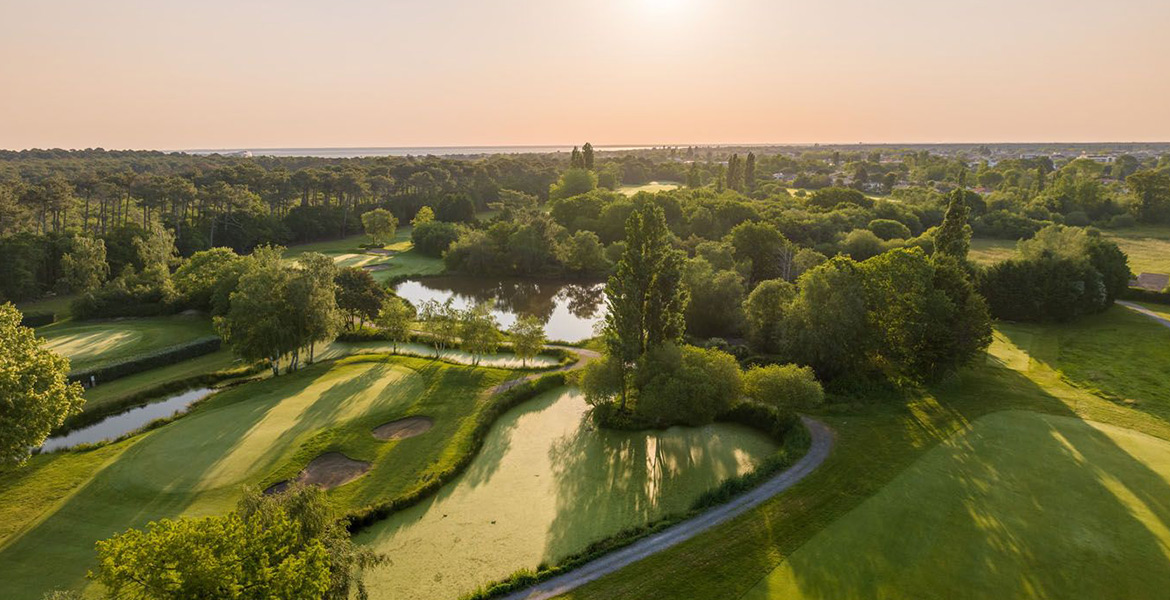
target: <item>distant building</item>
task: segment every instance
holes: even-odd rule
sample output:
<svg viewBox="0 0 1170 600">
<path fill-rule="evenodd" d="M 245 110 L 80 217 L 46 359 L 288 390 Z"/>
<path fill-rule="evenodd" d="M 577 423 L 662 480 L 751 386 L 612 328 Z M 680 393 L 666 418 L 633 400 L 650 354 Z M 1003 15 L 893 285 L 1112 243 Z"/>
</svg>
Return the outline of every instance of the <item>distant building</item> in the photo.
<svg viewBox="0 0 1170 600">
<path fill-rule="evenodd" d="M 1142 273 L 1135 279 L 1130 282 L 1130 286 L 1156 292 L 1160 292 L 1166 290 L 1170 285 L 1170 275 L 1154 273 Z"/>
</svg>

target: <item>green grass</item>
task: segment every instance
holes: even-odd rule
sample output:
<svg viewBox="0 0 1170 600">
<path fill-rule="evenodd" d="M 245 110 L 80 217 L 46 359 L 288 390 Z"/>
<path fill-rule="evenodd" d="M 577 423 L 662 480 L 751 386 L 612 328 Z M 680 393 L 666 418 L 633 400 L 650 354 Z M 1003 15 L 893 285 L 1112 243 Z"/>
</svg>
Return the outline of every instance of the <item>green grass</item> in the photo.
<svg viewBox="0 0 1170 600">
<path fill-rule="evenodd" d="M 41 327 L 36 330 L 37 335 L 45 339 L 48 348 L 69 358 L 71 362 L 71 370 L 76 371 L 126 360 L 214 334 L 210 319 L 204 316 L 170 316 L 166 317 L 133 318 L 87 321 L 76 321 L 68 320 Z"/>
<path fill-rule="evenodd" d="M 1151 552 L 1170 521 L 1164 459 L 1149 456 L 1170 438 L 1170 423 L 1152 412 L 1103 398 L 1070 382 L 1057 363 L 1031 357 L 1026 348 L 1043 348 L 1040 356 L 1061 356 L 1062 326 L 1015 326 L 1009 333 L 998 332 L 987 360 L 939 386 L 913 395 L 905 404 L 879 400 L 864 405 L 826 409 L 821 418 L 835 430 L 838 443 L 824 465 L 797 486 L 742 517 L 565 595 L 573 599 L 654 598 L 722 599 L 743 597 L 768 578 L 776 588 L 827 598 L 876 597 L 1158 597 L 1147 585 L 1165 585 L 1170 569 L 1165 554 Z M 953 481 L 911 483 L 882 492 L 901 476 L 936 448 L 962 447 L 964 435 L 990 435 L 992 449 L 1001 435 L 1037 428 L 1048 437 L 1015 443 L 1044 445 L 1044 457 L 1060 456 L 1061 465 L 1040 459 L 1001 463 L 1002 454 L 970 452 L 952 458 L 977 474 L 999 469 L 1023 469 L 1024 474 L 993 481 L 1020 506 L 999 497 L 984 503 L 979 495 L 947 496 L 934 505 L 909 493 L 917 486 L 963 486 L 962 473 L 943 475 Z M 850 516 L 880 494 L 895 494 L 899 505 L 923 509 L 922 524 L 943 520 L 932 534 L 936 548 L 896 528 L 884 528 L 859 548 L 817 542 L 813 547 L 837 557 L 849 555 L 846 563 L 801 564 L 804 580 L 782 575 L 805 547 L 833 529 L 835 523 Z M 1040 556 L 1050 568 L 1032 570 L 1024 581 L 1010 565 L 988 564 L 983 570 L 944 580 L 928 572 L 952 553 L 945 545 L 951 535 L 962 536 L 969 555 L 1026 561 L 1025 554 L 1064 535 L 1065 541 Z M 1117 537 L 1091 538 L 1100 532 L 1098 504 L 1070 508 L 1060 494 L 1067 489 L 1091 494 L 1095 502 L 1107 503 L 1114 526 L 1131 538 L 1129 549 L 1110 546 Z M 1071 528 L 1054 532 L 1050 522 L 1020 523 L 1021 511 L 1048 508 L 1066 515 Z M 1112 309 L 1096 327 L 1120 326 L 1127 320 L 1120 307 Z M 1020 411 L 994 416 L 1006 424 L 982 431 L 981 418 L 1002 411 Z M 1101 459 L 1101 468 L 1086 461 L 1079 470 L 1069 464 L 1077 454 Z M 1056 478 L 1050 487 L 1027 485 L 1027 478 Z M 1096 362 L 1113 364 L 1124 361 L 1101 350 Z M 1151 322 L 1139 335 L 1163 335 L 1161 327 Z M 1092 420 L 1133 431 L 1083 425 L 1080 420 Z M 1090 345 L 1095 334 L 1090 327 L 1075 344 Z M 989 526 L 980 535 L 971 531 L 977 521 Z M 889 580 L 886 589 L 867 587 L 878 580 Z M 1140 403 L 1156 404 L 1154 398 L 1138 397 Z M 933 588 L 923 593 L 922 582 L 933 582 Z M 918 548 L 903 548 L 909 540 L 920 544 Z M 1109 501 L 1105 488 L 1119 492 Z M 879 570 L 893 564 L 896 574 Z M 976 577 L 980 589 L 967 588 Z M 1072 589 L 1086 593 L 1052 593 Z M 1049 433 L 1060 430 L 1064 441 Z"/>
<path fill-rule="evenodd" d="M 1147 309 L 1166 319 L 1170 319 L 1170 305 L 1153 303 L 1147 303 L 1137 303 Z"/>
<path fill-rule="evenodd" d="M 1136 274 L 1146 272 L 1170 274 L 1170 227 L 1143 226 L 1121 230 L 1102 230 L 1103 235 L 1107 238 L 1115 241 L 1128 256 L 1130 269 Z M 974 261 L 987 264 L 1010 258 L 1015 252 L 1016 240 L 980 239 L 972 239 L 970 258 Z"/>
<path fill-rule="evenodd" d="M 55 295 L 37 300 L 33 301 L 18 303 L 17 307 L 22 313 L 41 312 L 53 312 L 57 321 L 63 320 L 71 316 L 71 303 L 77 296 L 70 294 L 68 295 Z"/>
<path fill-rule="evenodd" d="M 979 598 L 1157 598 L 1170 589 L 1170 564 L 1164 551 L 1170 544 L 1170 442 L 1122 428 L 1024 411 L 1004 411 L 978 418 L 967 430 L 930 450 L 883 489 L 809 540 L 745 595 L 743 600 L 966 597 Z"/>
<path fill-rule="evenodd" d="M 334 450 L 375 464 L 368 474 L 329 493 L 342 511 L 392 497 L 416 487 L 459 456 L 476 412 L 485 404 L 483 391 L 509 377 L 511 371 L 461 367 L 420 359 L 365 356 L 319 364 L 290 375 L 240 386 L 217 394 L 183 418 L 152 431 L 93 451 L 36 456 L 25 468 L 0 476 L 0 567 L 0 585 L 6 598 L 38 598 L 48 588 L 78 586 L 93 561 L 93 543 L 121 530 L 161 518 L 223 513 L 239 498 L 243 484 L 262 487 L 294 474 L 320 453 Z M 428 434 L 395 442 L 376 442 L 369 430 L 383 422 L 417 414 L 432 416 L 436 424 Z"/>
<path fill-rule="evenodd" d="M 86 402 L 83 410 L 88 411 L 102 408 L 119 402 L 128 397 L 142 394 L 156 387 L 210 373 L 242 366 L 233 356 L 229 349 L 225 348 L 216 352 L 180 362 L 176 364 L 157 368 L 121 378 L 87 389 L 84 394 Z"/>
<path fill-rule="evenodd" d="M 307 252 L 318 252 L 332 257 L 335 263 L 342 267 L 378 267 L 370 273 L 376 281 L 382 282 L 401 277 L 423 276 L 440 274 L 446 269 L 441 259 L 427 256 L 415 251 L 410 240 L 411 226 L 398 228 L 394 240 L 382 247 L 395 253 L 391 255 L 368 254 L 361 246 L 370 242 L 369 237 L 363 234 L 351 236 L 337 240 L 310 243 L 290 247 L 285 255 L 287 259 L 291 260 Z"/>
<path fill-rule="evenodd" d="M 655 182 L 639 185 L 624 185 L 619 187 L 617 191 L 628 196 L 632 196 L 640 192 L 645 192 L 654 193 L 662 191 L 668 191 L 680 188 L 682 184 L 675 182 Z"/>
</svg>

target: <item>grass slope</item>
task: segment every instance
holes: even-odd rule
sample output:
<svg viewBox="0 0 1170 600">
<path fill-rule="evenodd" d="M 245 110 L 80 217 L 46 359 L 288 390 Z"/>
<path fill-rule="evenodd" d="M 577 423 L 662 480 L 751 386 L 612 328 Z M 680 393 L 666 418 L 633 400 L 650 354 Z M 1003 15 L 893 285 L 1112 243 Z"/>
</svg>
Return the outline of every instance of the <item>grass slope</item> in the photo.
<svg viewBox="0 0 1170 600">
<path fill-rule="evenodd" d="M 675 182 L 655 182 L 639 185 L 626 185 L 618 187 L 618 192 L 628 196 L 632 196 L 640 192 L 645 192 L 654 193 L 662 191 L 668 191 L 680 188 L 682 184 Z"/>
<path fill-rule="evenodd" d="M 722 599 L 743 597 L 820 533 L 876 495 L 939 444 L 974 428 L 981 417 L 1006 410 L 1035 412 L 1064 418 L 1050 422 L 1090 420 L 1128 429 L 1165 441 L 1170 440 L 1170 422 L 1152 412 L 1103 398 L 1069 382 L 1060 363 L 1030 356 L 1026 348 L 1045 348 L 1059 356 L 1062 326 L 1017 326 L 1009 334 L 998 332 L 987 360 L 934 389 L 920 393 L 904 404 L 878 401 L 869 406 L 839 407 L 820 416 L 838 433 L 837 448 L 823 466 L 791 490 L 738 519 L 564 596 L 573 599 L 656 598 Z M 1164 577 L 1170 570 L 1165 555 L 1156 556 L 1148 551 L 1170 519 L 1165 497 L 1150 497 L 1167 475 L 1160 462 L 1145 462 L 1150 449 L 1161 443 L 1139 436 L 1142 455 L 1129 455 L 1134 443 L 1114 440 L 1113 434 L 1079 430 L 1074 422 L 1072 441 L 1049 436 L 1045 443 L 1050 454 L 1103 456 L 1110 467 L 1124 461 L 1128 470 L 1112 475 L 1098 468 L 1049 470 L 1049 462 L 1034 460 L 1023 465 L 1029 478 L 1045 478 L 1060 473 L 1065 485 L 1091 490 L 1096 486 L 1119 491 L 1109 514 L 1118 515 L 1141 506 L 1120 496 L 1134 493 L 1154 518 L 1129 516 L 1115 522 L 1137 537 L 1135 549 L 1122 556 L 1092 549 L 1108 548 L 1106 540 L 1083 539 L 1084 552 L 1065 554 L 1069 566 L 1055 573 L 1037 574 L 1051 590 L 1079 584 L 1096 591 L 1101 589 L 1094 581 Z M 969 539 L 972 554 L 995 552 L 994 546 L 1019 534 L 1029 545 L 1045 541 L 1051 530 L 1031 541 L 1028 531 L 995 530 L 996 519 L 1015 519 L 1013 514 L 1002 513 L 1002 502 L 939 507 L 957 527 L 971 528 L 975 519 L 990 525 L 983 536 Z M 820 564 L 821 581 L 837 577 L 820 588 L 805 586 L 814 597 L 821 588 L 831 597 L 867 596 L 865 575 L 835 570 L 835 564 Z M 880 591 L 868 597 L 980 597 L 961 588 L 959 580 L 918 595 L 919 587 L 908 586 L 889 592 Z M 984 573 L 988 589 L 1012 589 L 1011 597 L 1039 596 L 1040 589 L 1025 589 L 1011 570 Z M 1067 507 L 1060 499 L 1048 497 L 1035 488 L 1012 486 L 1015 479 L 995 482 L 1017 492 L 1018 502 Z M 1101 329 L 1127 322 L 1124 307 L 1112 308 L 1095 327 L 1083 330 L 1081 344 L 1090 345 Z M 882 552 L 910 556 L 901 531 L 874 541 Z M 904 571 L 903 582 L 931 577 L 919 571 L 923 563 L 891 557 Z M 996 468 L 995 456 L 973 453 L 966 458 L 977 471 Z M 1150 322 L 1140 336 L 1164 336 L 1170 331 Z M 1086 507 L 1085 514 L 1069 514 L 1069 523 L 1091 522 L 1093 512 Z M 1114 366 L 1123 360 L 1101 351 L 1095 362 Z M 1083 568 L 1076 562 L 1089 555 L 1100 559 L 1092 570 Z M 1116 590 L 1117 597 L 1130 590 L 1136 599 L 1144 589 L 1134 585 Z M 888 559 L 867 552 L 856 559 L 876 562 Z M 1035 423 L 1035 417 L 1017 412 L 996 418 L 1009 420 L 1019 414 Z M 936 531 L 936 539 L 944 539 L 953 532 L 945 528 Z M 1107 495 L 1098 490 L 1094 498 L 1107 503 Z M 1109 477 L 1130 479 L 1118 487 Z M 1143 473 L 1141 481 L 1133 481 L 1133 473 Z M 909 504 L 913 498 L 903 493 L 901 500 Z M 1022 345 L 1024 333 L 1033 338 Z M 1136 398 L 1152 405 L 1152 399 Z M 1120 437 L 1137 435 L 1126 431 Z"/>
<path fill-rule="evenodd" d="M 410 240 L 412 227 L 408 226 L 398 228 L 394 239 L 382 248 L 394 252 L 388 255 L 368 254 L 361 246 L 371 241 L 365 234 L 350 236 L 342 239 L 298 245 L 289 248 L 285 255 L 290 260 L 308 252 L 317 252 L 330 256 L 340 267 L 376 267 L 371 273 L 375 280 L 382 282 L 401 277 L 421 276 L 441 274 L 445 269 L 442 259 L 426 256 L 414 250 Z"/>
<path fill-rule="evenodd" d="M 214 335 L 210 319 L 204 316 L 168 316 L 164 317 L 134 318 L 87 321 L 64 321 L 38 328 L 37 335 L 45 339 L 48 348 L 71 359 L 71 369 L 75 371 L 125 360 L 204 337 Z"/>
<path fill-rule="evenodd" d="M 297 373 L 233 388 L 212 397 L 189 415 L 156 430 L 89 452 L 51 454 L 32 458 L 28 466 L 0 478 L 0 597 L 35 599 L 52 587 L 77 587 L 93 561 L 93 543 L 119 531 L 164 517 L 199 516 L 223 512 L 235 504 L 243 485 L 264 486 L 293 475 L 320 453 L 334 450 L 375 464 L 367 475 L 330 493 L 342 509 L 359 506 L 409 490 L 458 456 L 475 412 L 483 403 L 483 391 L 511 376 L 506 370 L 461 367 L 420 359 L 365 356 L 318 364 Z M 425 435 L 394 442 L 377 442 L 369 432 L 378 423 L 422 413 L 435 418 L 435 427 Z"/>
<path fill-rule="evenodd" d="M 1170 274 L 1170 227 L 1144 226 L 1127 229 L 1101 231 L 1105 237 L 1116 242 L 1129 258 L 1129 266 L 1135 274 L 1145 272 Z M 1016 241 L 993 239 L 972 239 L 970 258 L 974 261 L 982 263 L 993 263 L 1010 257 L 1015 253 Z"/>
</svg>

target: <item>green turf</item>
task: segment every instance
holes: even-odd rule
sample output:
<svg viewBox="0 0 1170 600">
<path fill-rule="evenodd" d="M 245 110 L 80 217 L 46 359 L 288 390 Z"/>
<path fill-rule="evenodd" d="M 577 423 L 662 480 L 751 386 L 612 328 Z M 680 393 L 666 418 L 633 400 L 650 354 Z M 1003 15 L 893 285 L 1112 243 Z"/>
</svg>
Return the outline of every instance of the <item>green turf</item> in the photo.
<svg viewBox="0 0 1170 600">
<path fill-rule="evenodd" d="M 1102 230 L 1103 236 L 1116 242 L 1128 256 L 1130 269 L 1136 274 L 1146 272 L 1170 274 L 1170 227 L 1144 226 L 1119 230 Z M 970 258 L 974 261 L 987 264 L 1009 258 L 1015 253 L 1016 241 L 1012 240 L 984 239 L 972 239 Z"/>
<path fill-rule="evenodd" d="M 809 540 L 744 596 L 743 600 L 887 598 L 1157 598 L 1170 590 L 1170 442 L 1118 427 L 1089 424 L 1078 419 L 1019 411 L 1003 411 L 980 418 L 969 429 L 929 451 L 875 495 Z"/>
<path fill-rule="evenodd" d="M 1143 303 L 1138 303 L 1143 307 L 1166 319 L 1170 319 L 1170 305 L 1145 302 Z"/>
<path fill-rule="evenodd" d="M 72 371 L 76 371 L 109 364 L 148 354 L 166 348 L 214 335 L 210 319 L 204 316 L 178 316 L 82 321 L 68 320 L 37 328 L 37 335 L 44 338 L 49 349 L 70 358 Z"/>
<path fill-rule="evenodd" d="M 53 312 L 57 321 L 63 320 L 71 316 L 71 302 L 77 298 L 73 295 L 54 295 L 38 300 L 27 302 L 18 303 L 17 307 L 22 313 L 41 312 Z"/>
<path fill-rule="evenodd" d="M 911 395 L 905 404 L 883 400 L 851 407 L 827 407 L 821 417 L 837 433 L 837 443 L 829 459 L 803 482 L 740 518 L 563 596 L 572 599 L 658 598 L 721 599 L 742 597 L 815 537 L 880 492 L 915 462 L 954 434 L 968 431 L 979 418 L 1004 410 L 1030 411 L 1067 418 L 1103 422 L 1170 442 L 1170 423 L 1155 414 L 1100 397 L 1081 387 L 1070 385 L 1067 377 L 1044 360 L 1033 360 L 1024 349 L 1059 344 L 1059 326 L 1034 326 L 1026 331 L 998 332 L 987 360 L 930 390 Z M 1128 555 L 1104 555 L 1090 570 L 1077 562 L 1086 554 L 1072 551 L 1063 556 L 1069 568 L 1035 575 L 1041 585 L 1083 586 L 1086 590 L 1101 590 L 1097 580 L 1118 582 L 1117 596 L 1139 588 L 1131 580 L 1155 577 L 1161 582 L 1170 569 L 1164 558 L 1151 558 L 1147 551 L 1155 538 L 1165 539 L 1156 529 L 1169 521 L 1164 491 L 1159 498 L 1142 498 L 1158 518 L 1125 516 L 1116 525 L 1138 536 L 1137 519 L 1149 525 Z M 985 595 L 945 586 L 916 596 L 917 588 L 867 596 L 863 588 L 861 597 L 1029 597 L 1025 594 Z M 885 553 L 898 554 L 906 539 L 897 531 L 872 543 L 883 549 L 878 553 L 860 550 L 859 560 L 881 565 Z M 971 505 L 950 516 L 960 521 L 972 519 L 972 510 L 994 524 L 996 505 Z M 1065 507 L 1062 498 L 1028 497 L 1032 489 L 1015 487 L 1020 501 Z M 855 580 L 852 571 L 829 564 L 816 567 L 845 584 Z M 987 573 L 987 589 L 1010 589 L 1014 572 L 1004 570 L 1002 581 Z M 1126 462 L 1132 473 L 1140 470 L 1146 455 L 1126 460 L 1121 451 L 1109 451 L 1110 460 Z M 1030 461 L 1031 477 L 1052 477 L 1046 461 Z M 1162 485 L 1149 476 L 1132 493 L 1141 494 Z M 906 564 L 904 578 L 928 578 L 912 564 Z M 1097 362 L 1114 363 L 1125 360 L 1102 351 Z M 974 456 L 969 460 L 994 468 L 993 457 Z M 1087 473 L 1105 482 L 1103 471 L 1086 467 Z M 1140 335 L 1161 334 L 1152 322 Z M 1087 474 L 1063 468 L 1060 472 L 1082 478 Z M 1022 549 L 1043 541 L 1019 540 Z M 1140 506 L 1118 497 L 1117 505 Z M 942 544 L 949 532 L 943 530 L 936 538 Z M 1146 464 L 1147 470 L 1161 470 L 1160 464 Z M 1153 562 L 1125 562 L 1142 556 Z M 998 543 L 989 529 L 987 544 Z M 1094 548 L 1093 539 L 1084 539 L 1085 548 Z M 1075 515 L 1073 523 L 1092 515 Z M 1092 593 L 1064 597 L 1094 597 Z M 973 553 L 990 551 L 974 547 Z"/>
<path fill-rule="evenodd" d="M 639 185 L 630 185 L 620 186 L 617 191 L 628 196 L 632 196 L 640 192 L 648 192 L 653 193 L 678 189 L 682 185 L 676 182 L 650 182 L 650 183 Z"/>
<path fill-rule="evenodd" d="M 580 392 L 564 389 L 549 392 L 502 415 L 480 452 L 464 474 L 452 481 L 434 498 L 390 517 L 358 535 L 358 540 L 390 555 L 392 563 L 369 572 L 366 581 L 372 599 L 419 598 L 454 599 L 473 590 L 479 585 L 580 552 L 592 542 L 667 515 L 687 511 L 699 496 L 729 477 L 748 472 L 777 447 L 768 438 L 743 426 L 723 424 L 645 432 L 596 431 L 585 414 L 589 408 Z"/>
<path fill-rule="evenodd" d="M 342 239 L 298 245 L 289 248 L 285 255 L 290 260 L 308 252 L 318 252 L 332 257 L 335 263 L 342 267 L 374 267 L 371 273 L 375 280 L 383 282 L 400 277 L 434 275 L 442 273 L 445 269 L 442 259 L 426 256 L 414 250 L 410 240 L 411 226 L 398 228 L 394 240 L 382 247 L 394 253 L 390 255 L 369 254 L 361 246 L 371 241 L 365 234 L 350 236 Z"/>
<path fill-rule="evenodd" d="M 462 367 L 413 358 L 355 357 L 313 366 L 295 374 L 244 385 L 219 393 L 188 415 L 162 428 L 92 452 L 35 456 L 25 468 L 0 478 L 0 534 L 0 588 L 5 598 L 38 598 L 48 588 L 78 586 L 93 560 L 93 543 L 114 533 L 158 518 L 219 513 L 231 508 L 245 484 L 262 487 L 296 473 L 318 454 L 332 449 L 375 464 L 368 474 L 330 493 L 341 508 L 349 508 L 392 497 L 413 488 L 457 458 L 468 441 L 472 417 L 484 401 L 483 391 L 510 376 L 511 371 Z M 414 414 L 433 416 L 436 426 L 425 435 L 395 442 L 378 442 L 369 431 L 381 423 Z"/>
<path fill-rule="evenodd" d="M 214 372 L 242 366 L 240 362 L 234 358 L 229 349 L 224 348 L 216 352 L 194 358 L 172 365 L 161 367 L 110 381 L 88 389 L 83 393 L 86 401 L 83 410 L 100 409 L 108 405 L 117 403 L 127 397 L 141 394 L 162 385 Z"/>
</svg>

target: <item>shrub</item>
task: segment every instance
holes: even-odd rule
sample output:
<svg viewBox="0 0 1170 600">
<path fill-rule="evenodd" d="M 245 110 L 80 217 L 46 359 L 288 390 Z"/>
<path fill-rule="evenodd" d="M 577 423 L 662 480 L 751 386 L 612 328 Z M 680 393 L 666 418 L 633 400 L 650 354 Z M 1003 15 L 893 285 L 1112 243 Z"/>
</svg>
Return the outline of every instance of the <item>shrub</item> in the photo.
<svg viewBox="0 0 1170 600">
<path fill-rule="evenodd" d="M 1108 226 L 1115 229 L 1136 227 L 1137 223 L 1136 218 L 1131 214 L 1126 213 L 1113 216 L 1110 220 Z"/>
<path fill-rule="evenodd" d="M 799 418 L 793 410 L 748 400 L 739 403 L 729 410 L 719 416 L 719 421 L 738 423 L 758 430 L 765 433 L 778 442 L 783 442 L 788 433 L 799 424 Z"/>
<path fill-rule="evenodd" d="M 857 261 L 862 261 L 887 251 L 887 244 L 871 231 L 862 229 L 855 229 L 845 236 L 841 244 L 842 251 Z"/>
<path fill-rule="evenodd" d="M 218 351 L 223 341 L 218 337 L 206 337 L 184 344 L 165 348 L 152 353 L 111 364 L 74 372 L 68 378 L 88 385 L 91 380 L 102 383 L 155 368 L 174 364 L 193 358 Z"/>
<path fill-rule="evenodd" d="M 55 313 L 51 312 L 30 312 L 23 314 L 20 325 L 24 327 L 29 327 L 33 328 L 51 324 L 55 321 Z"/>
<path fill-rule="evenodd" d="M 817 406 L 823 402 L 824 393 L 811 368 L 790 364 L 780 365 L 757 366 L 750 369 L 743 375 L 745 396 L 755 402 L 783 409 L 805 409 Z"/>
<path fill-rule="evenodd" d="M 412 229 L 412 244 L 423 254 L 434 257 L 440 257 L 459 236 L 459 229 L 455 224 L 437 221 L 423 222 Z"/>
<path fill-rule="evenodd" d="M 676 346 L 672 344 L 654 350 L 648 356 L 638 375 L 639 381 L 636 409 L 639 416 L 659 426 L 674 424 L 701 425 L 712 422 L 718 414 L 725 412 L 739 396 L 742 385 L 738 364 L 731 355 L 717 350 L 703 349 L 692 346 Z"/>
<path fill-rule="evenodd" d="M 1130 287 L 1123 291 L 1120 297 L 1125 300 L 1156 303 L 1163 304 L 1170 304 L 1170 289 L 1161 291 L 1153 291 L 1141 288 L 1134 288 Z"/>
<path fill-rule="evenodd" d="M 869 222 L 868 229 L 883 240 L 902 239 L 908 239 L 912 236 L 909 227 L 900 222 L 890 219 L 874 219 Z"/>
</svg>

